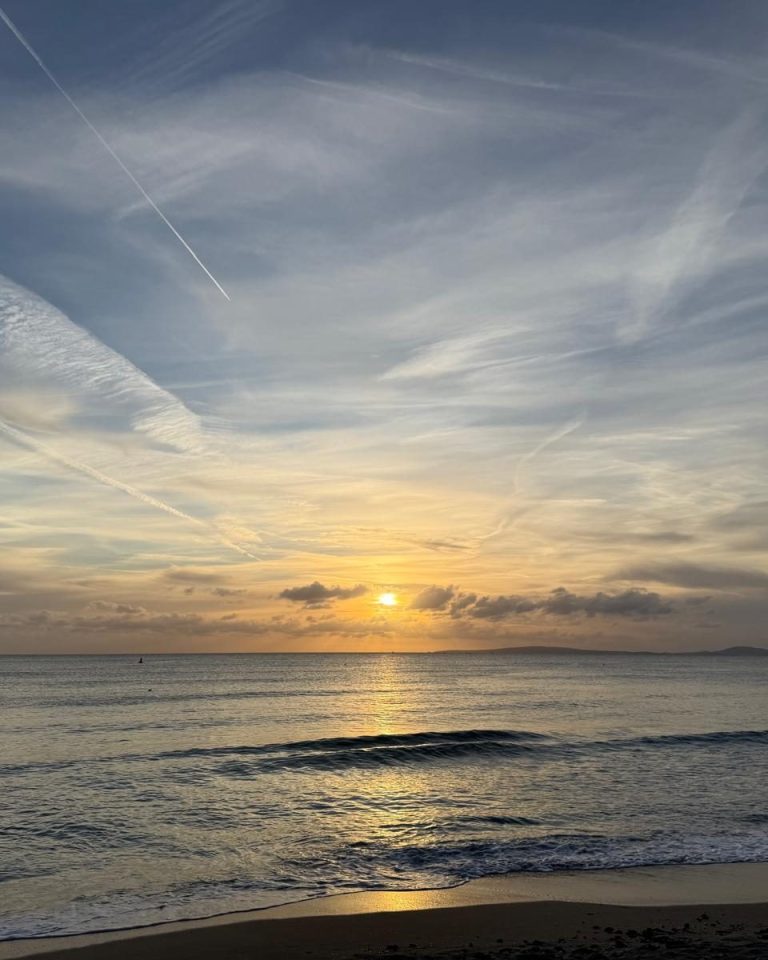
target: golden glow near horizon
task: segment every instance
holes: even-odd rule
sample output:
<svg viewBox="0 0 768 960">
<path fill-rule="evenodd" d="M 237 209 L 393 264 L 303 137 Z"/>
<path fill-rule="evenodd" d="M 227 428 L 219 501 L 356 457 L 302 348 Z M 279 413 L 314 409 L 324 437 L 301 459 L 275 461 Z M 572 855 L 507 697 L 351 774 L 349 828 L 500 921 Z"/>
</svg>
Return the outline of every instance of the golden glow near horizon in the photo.
<svg viewBox="0 0 768 960">
<path fill-rule="evenodd" d="M 397 595 L 392 592 L 383 592 L 377 598 L 377 604 L 387 607 L 394 607 L 398 605 L 399 601 Z"/>
<path fill-rule="evenodd" d="M 764 379 L 768 326 L 761 322 L 763 178 L 755 160 L 768 152 L 768 126 L 750 112 L 756 91 L 733 71 L 684 69 L 665 46 L 671 29 L 705 59 L 679 18 L 662 16 L 638 33 L 654 71 L 632 71 L 620 55 L 593 56 L 594 36 L 557 30 L 555 46 L 517 18 L 515 4 L 495 4 L 500 16 L 478 17 L 469 45 L 460 30 L 422 48 L 423 24 L 404 19 L 397 42 L 420 57 L 392 57 L 371 2 L 361 4 L 360 30 L 370 56 L 331 56 L 323 65 L 323 86 L 297 82 L 257 45 L 235 60 L 215 44 L 206 47 L 205 72 L 176 76 L 176 59 L 198 62 L 205 12 L 180 36 L 158 20 L 158 44 L 174 42 L 174 58 L 157 57 L 153 76 L 173 75 L 172 96 L 134 83 L 128 112 L 121 85 L 103 74 L 97 123 L 194 248 L 231 301 L 133 203 L 136 188 L 60 100 L 11 32 L 0 24 L 0 129 L 11 131 L 3 154 L 0 217 L 24 224 L 24 244 L 0 230 L 0 653 L 421 651 L 531 645 L 681 650 L 764 644 L 768 607 L 768 456 L 765 406 L 755 386 Z M 92 90 L 98 44 L 119 44 L 121 63 L 145 62 L 144 44 L 124 23 L 125 3 L 102 3 L 97 25 L 68 3 L 66 89 Z M 555 79 L 562 64 L 575 83 L 518 84 L 510 106 L 507 88 L 484 81 L 488 62 L 508 62 L 508 37 L 522 32 L 514 72 Z M 277 35 L 302 75 L 316 69 L 312 25 L 287 15 Z M 750 17 L 735 17 L 728 54 L 753 62 Z M 221 29 L 259 29 L 261 4 L 240 3 Z M 20 26 L 35 43 L 46 34 L 44 4 L 31 4 Z M 346 31 L 330 25 L 323 41 L 346 51 Z M 512 109 L 516 150 L 499 148 Z M 651 140 L 615 135 L 617 130 L 653 129 Z M 590 162 L 575 162 L 588 131 Z M 744 118 L 724 124 L 730 106 Z M 434 79 L 451 73 L 448 93 Z"/>
</svg>

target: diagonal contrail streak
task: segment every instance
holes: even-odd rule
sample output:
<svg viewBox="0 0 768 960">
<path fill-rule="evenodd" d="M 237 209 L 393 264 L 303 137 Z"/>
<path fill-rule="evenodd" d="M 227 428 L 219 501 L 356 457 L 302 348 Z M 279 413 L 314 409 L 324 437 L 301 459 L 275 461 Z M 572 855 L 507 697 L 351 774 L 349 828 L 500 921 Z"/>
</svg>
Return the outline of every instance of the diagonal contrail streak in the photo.
<svg viewBox="0 0 768 960">
<path fill-rule="evenodd" d="M 204 529 L 208 535 L 227 547 L 253 560 L 260 559 L 238 544 L 220 535 L 205 522 L 180 510 L 149 494 L 106 474 L 90 465 L 74 459 L 58 451 L 52 449 L 18 428 L 11 425 L 0 419 L 0 432 L 20 446 L 31 449 L 57 463 L 107 486 L 120 491 L 148 506 L 153 507 L 181 520 Z"/>
<path fill-rule="evenodd" d="M 91 122 L 45 64 L 41 58 L 3 9 L 0 6 L 0 18 L 39 66 L 54 86 L 61 94 L 138 190 L 145 200 L 165 224 L 223 296 L 230 302 L 230 296 L 175 227 L 105 138 Z"/>
<path fill-rule="evenodd" d="M 513 478 L 513 488 L 517 491 L 523 466 L 529 463 L 545 449 L 581 427 L 586 422 L 586 412 L 568 421 L 556 431 L 548 436 L 519 460 L 515 468 Z M 494 538 L 505 531 L 513 522 L 530 510 L 529 504 L 517 505 L 513 500 L 493 530 L 486 534 L 475 538 L 476 542 L 482 542 Z M 518 509 L 513 509 L 514 505 Z"/>
</svg>

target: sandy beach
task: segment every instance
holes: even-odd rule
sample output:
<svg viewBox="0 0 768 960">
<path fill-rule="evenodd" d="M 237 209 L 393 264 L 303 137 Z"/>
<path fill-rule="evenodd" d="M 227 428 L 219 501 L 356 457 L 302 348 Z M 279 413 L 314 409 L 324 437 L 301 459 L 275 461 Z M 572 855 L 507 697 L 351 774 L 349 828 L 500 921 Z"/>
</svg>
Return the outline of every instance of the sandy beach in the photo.
<svg viewBox="0 0 768 960">
<path fill-rule="evenodd" d="M 195 960 L 211 958 L 277 960 L 404 957 L 416 960 L 502 960 L 513 957 L 527 960 L 636 958 L 658 956 L 681 958 L 763 958 L 768 956 L 768 864 L 736 864 L 485 878 L 450 890 L 350 894 L 206 920 L 171 923 L 143 929 L 0 944 L 0 960 L 44 954 L 47 960 L 73 956 L 80 960 L 133 960 L 138 957 Z"/>
</svg>

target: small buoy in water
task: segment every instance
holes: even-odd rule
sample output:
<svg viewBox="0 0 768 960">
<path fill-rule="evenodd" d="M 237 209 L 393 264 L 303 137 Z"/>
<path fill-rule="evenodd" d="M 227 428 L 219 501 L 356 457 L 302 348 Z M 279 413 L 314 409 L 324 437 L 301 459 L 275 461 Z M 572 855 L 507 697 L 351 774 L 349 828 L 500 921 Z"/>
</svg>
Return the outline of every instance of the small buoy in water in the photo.
<svg viewBox="0 0 768 960">
<path fill-rule="evenodd" d="M 143 664 L 143 657 L 140 657 L 138 662 L 139 664 Z"/>
</svg>

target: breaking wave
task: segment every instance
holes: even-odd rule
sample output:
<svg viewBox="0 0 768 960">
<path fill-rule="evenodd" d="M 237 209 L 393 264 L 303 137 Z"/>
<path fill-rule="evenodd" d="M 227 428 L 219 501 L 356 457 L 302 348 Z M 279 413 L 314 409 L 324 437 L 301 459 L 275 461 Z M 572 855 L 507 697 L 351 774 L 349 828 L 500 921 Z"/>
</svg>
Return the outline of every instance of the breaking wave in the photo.
<svg viewBox="0 0 768 960">
<path fill-rule="evenodd" d="M 218 773 L 240 777 L 286 770 L 342 771 L 346 769 L 409 766 L 426 763 L 491 758 L 550 759 L 602 752 L 707 747 L 712 748 L 768 744 L 768 730 L 728 731 L 619 738 L 606 740 L 568 740 L 564 737 L 525 731 L 471 729 L 454 731 L 438 731 L 325 738 L 258 745 L 233 745 L 191 748 L 147 754 L 129 754 L 41 763 L 0 765 L 0 773 L 16 773 L 33 770 L 56 769 L 120 762 L 160 762 L 170 760 L 224 760 L 215 769 Z"/>
</svg>

